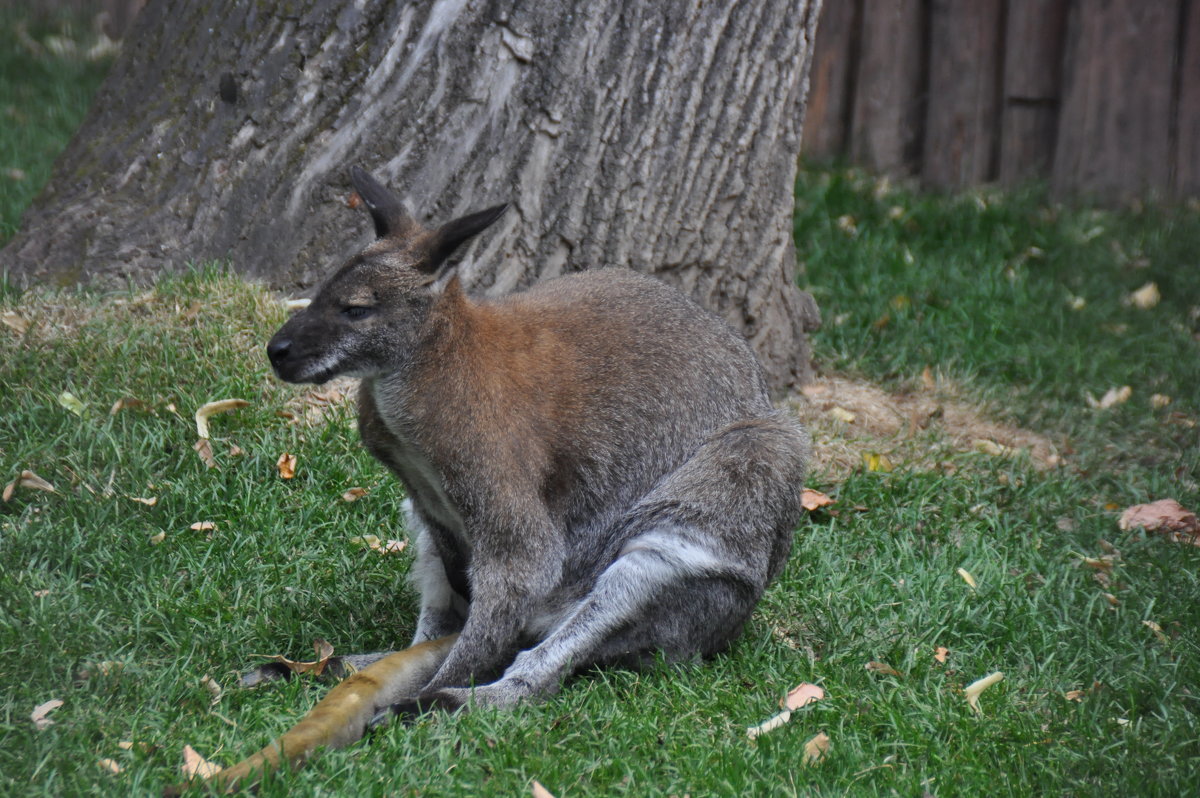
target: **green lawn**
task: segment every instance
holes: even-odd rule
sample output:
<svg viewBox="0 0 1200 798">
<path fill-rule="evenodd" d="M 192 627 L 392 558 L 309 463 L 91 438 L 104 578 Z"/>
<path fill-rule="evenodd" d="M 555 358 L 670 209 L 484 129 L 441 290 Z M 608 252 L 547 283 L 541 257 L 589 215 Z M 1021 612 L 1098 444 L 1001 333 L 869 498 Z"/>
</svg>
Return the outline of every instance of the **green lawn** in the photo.
<svg viewBox="0 0 1200 798">
<path fill-rule="evenodd" d="M 527 795 L 535 778 L 557 796 L 858 795 L 1185 795 L 1200 790 L 1200 549 L 1117 529 L 1116 516 L 1129 504 L 1169 497 L 1200 510 L 1200 213 L 1193 209 L 1107 212 L 1050 207 L 1036 191 L 938 198 L 890 189 L 854 172 L 813 170 L 798 184 L 797 239 L 805 286 L 817 296 L 827 323 L 814 340 L 822 371 L 868 379 L 898 393 L 920 392 L 926 365 L 1002 421 L 1035 429 L 1059 444 L 1063 464 L 1042 470 L 1029 458 L 959 451 L 895 462 L 892 472 L 818 468 L 809 483 L 838 499 L 801 525 L 790 565 L 732 651 L 709 663 L 637 673 L 610 671 L 579 678 L 547 703 L 518 710 L 429 717 L 410 728 L 393 727 L 264 785 L 261 795 Z M 27 332 L 0 325 L 0 483 L 30 469 L 54 485 L 54 494 L 19 487 L 0 515 L 0 795 L 153 794 L 178 779 L 184 744 L 225 766 L 251 753 L 292 722 L 328 688 L 312 680 L 239 691 L 236 676 L 261 653 L 304 657 L 322 636 L 343 653 L 392 646 L 412 633 L 416 598 L 404 582 L 409 556 L 385 557 L 352 544 L 353 536 L 401 537 L 398 487 L 358 446 L 347 406 L 326 407 L 272 378 L 261 348 L 285 312 L 265 292 L 211 267 L 124 292 L 24 292 L 4 283 L 0 312 Z M 819 682 L 829 695 L 754 743 L 744 730 L 774 714 L 781 694 L 802 681 Z M 215 470 L 197 456 L 192 413 L 206 401 L 237 397 L 251 405 L 211 420 Z M 49 151 L 36 157 L 15 138 L 28 133 L 0 125 L 0 149 L 30 174 L 48 174 Z M 1120 553 L 1105 585 L 1080 560 L 1104 554 L 1102 538 Z M 997 670 L 1006 675 L 970 709 L 961 688 Z M 832 742 L 823 762 L 804 765 L 804 743 L 823 730 Z M 1124 301 L 1148 281 L 1157 283 L 1162 301 L 1144 311 Z M 1133 390 L 1127 402 L 1097 411 L 1086 402 L 1124 384 Z M 63 700 L 41 731 L 29 719 L 35 705 Z M 274 464 L 284 451 L 298 456 L 295 479 L 281 479 Z M 67 66 L 46 63 L 47 81 L 79 82 Z M 13 230 L 21 203 L 0 206 L 0 225 Z M 0 78 L 0 98 L 23 93 L 7 69 Z M 368 493 L 352 504 L 340 496 L 357 485 Z M 110 413 L 123 397 L 145 403 Z M 204 677 L 224 688 L 215 704 Z M 900 675 L 865 668 L 883 662 Z M 1153 393 L 1173 400 L 1155 409 Z"/>
</svg>

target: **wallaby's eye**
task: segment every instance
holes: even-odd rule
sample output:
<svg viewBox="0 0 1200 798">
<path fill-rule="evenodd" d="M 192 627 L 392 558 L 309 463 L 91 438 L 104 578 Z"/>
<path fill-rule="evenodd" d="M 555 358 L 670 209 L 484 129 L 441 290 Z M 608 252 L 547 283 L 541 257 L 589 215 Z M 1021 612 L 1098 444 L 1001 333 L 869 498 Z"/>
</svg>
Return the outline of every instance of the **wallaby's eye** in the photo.
<svg viewBox="0 0 1200 798">
<path fill-rule="evenodd" d="M 374 308 L 366 306 L 349 306 L 342 309 L 342 314 L 347 318 L 355 320 L 362 319 L 368 316 L 374 312 Z"/>
</svg>

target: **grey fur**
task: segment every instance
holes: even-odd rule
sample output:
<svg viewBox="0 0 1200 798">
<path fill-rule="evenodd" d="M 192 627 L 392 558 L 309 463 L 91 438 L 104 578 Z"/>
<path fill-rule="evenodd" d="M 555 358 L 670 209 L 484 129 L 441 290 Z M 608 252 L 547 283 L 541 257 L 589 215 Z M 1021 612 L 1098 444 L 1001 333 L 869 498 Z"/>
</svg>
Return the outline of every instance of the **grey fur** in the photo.
<svg viewBox="0 0 1200 798">
<path fill-rule="evenodd" d="M 334 273 L 307 308 L 288 321 L 267 346 L 276 372 L 290 382 L 320 382 L 343 373 L 360 376 L 359 423 L 364 444 L 403 481 L 411 500 L 410 528 L 418 550 L 414 573 L 423 601 L 415 642 L 461 630 L 461 636 L 417 701 L 454 707 L 469 703 L 503 706 L 552 693 L 571 671 L 597 664 L 636 665 L 657 652 L 677 661 L 717 653 L 738 635 L 766 586 L 783 567 L 802 511 L 800 499 L 809 444 L 802 427 L 770 406 L 761 368 L 747 344 L 722 321 L 675 290 L 630 270 L 600 269 L 562 277 L 500 299 L 469 300 L 441 263 L 452 249 L 503 211 L 498 208 L 425 231 L 368 174 L 352 174 L 360 193 L 389 216 L 375 225 L 385 235 Z"/>
</svg>

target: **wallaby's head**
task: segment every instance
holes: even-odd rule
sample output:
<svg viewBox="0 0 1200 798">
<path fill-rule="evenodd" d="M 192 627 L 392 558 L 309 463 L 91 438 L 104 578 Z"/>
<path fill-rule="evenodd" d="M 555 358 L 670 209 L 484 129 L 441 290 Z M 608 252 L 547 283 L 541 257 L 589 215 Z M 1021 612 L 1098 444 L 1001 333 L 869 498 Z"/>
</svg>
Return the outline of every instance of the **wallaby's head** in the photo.
<svg viewBox="0 0 1200 798">
<path fill-rule="evenodd" d="M 351 168 L 351 182 L 372 216 L 377 239 L 339 268 L 319 290 L 309 306 L 291 317 L 269 342 L 266 352 L 277 374 L 286 381 L 320 383 L 340 375 L 369 377 L 392 371 L 408 360 L 436 298 L 436 285 L 453 250 L 497 220 L 507 206 L 501 205 L 451 221 L 435 229 L 425 228 L 410 215 L 399 198 L 362 169 Z"/>
</svg>

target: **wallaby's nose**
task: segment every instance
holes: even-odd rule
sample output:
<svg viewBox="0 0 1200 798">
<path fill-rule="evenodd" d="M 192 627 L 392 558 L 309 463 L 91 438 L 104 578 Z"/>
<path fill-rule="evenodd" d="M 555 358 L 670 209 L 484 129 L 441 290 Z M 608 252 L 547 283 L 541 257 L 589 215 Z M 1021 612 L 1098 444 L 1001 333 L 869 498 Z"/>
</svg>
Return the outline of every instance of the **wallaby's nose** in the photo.
<svg viewBox="0 0 1200 798">
<path fill-rule="evenodd" d="M 267 353 L 270 360 L 274 365 L 286 359 L 291 346 L 291 339 L 283 338 L 273 338 L 268 344 L 267 349 Z"/>
</svg>

